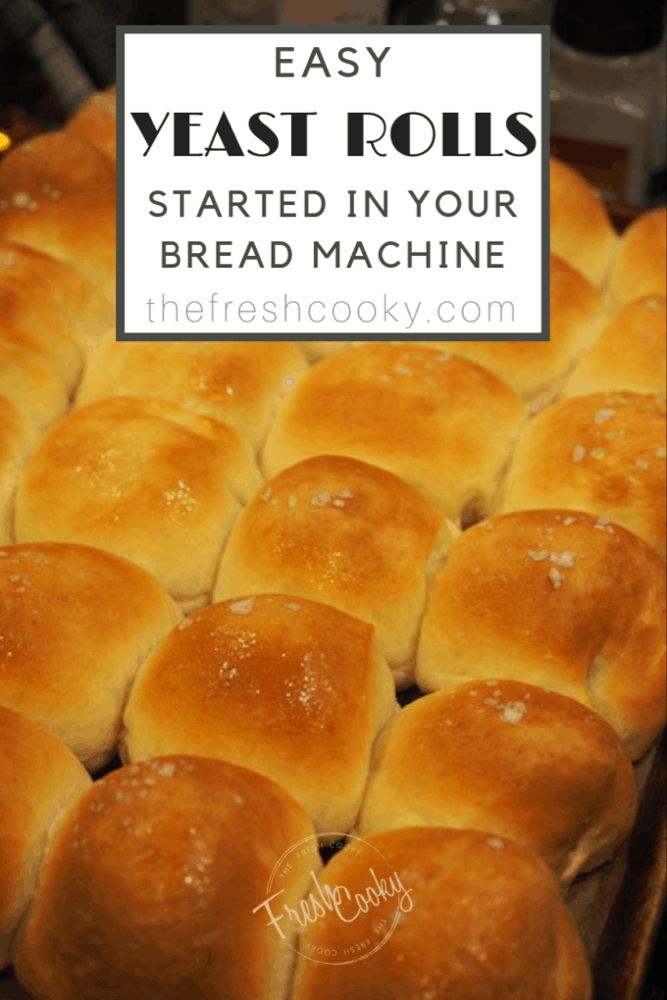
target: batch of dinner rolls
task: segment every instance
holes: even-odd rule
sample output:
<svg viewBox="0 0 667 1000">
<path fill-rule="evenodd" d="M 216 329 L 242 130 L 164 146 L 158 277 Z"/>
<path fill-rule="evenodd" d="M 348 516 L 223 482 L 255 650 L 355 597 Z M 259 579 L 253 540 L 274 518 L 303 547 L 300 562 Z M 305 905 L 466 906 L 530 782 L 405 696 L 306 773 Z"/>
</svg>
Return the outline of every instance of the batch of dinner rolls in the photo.
<svg viewBox="0 0 667 1000">
<path fill-rule="evenodd" d="M 638 807 L 634 765 L 655 745 L 665 721 L 665 210 L 649 211 L 618 236 L 593 189 L 567 166 L 552 162 L 551 343 L 115 343 L 115 98 L 111 91 L 91 99 L 63 130 L 28 141 L 0 159 L 0 960 L 35 1000 L 589 1000 L 593 991 L 587 956 L 563 897 L 565 886 L 611 859 L 632 830 Z"/>
</svg>

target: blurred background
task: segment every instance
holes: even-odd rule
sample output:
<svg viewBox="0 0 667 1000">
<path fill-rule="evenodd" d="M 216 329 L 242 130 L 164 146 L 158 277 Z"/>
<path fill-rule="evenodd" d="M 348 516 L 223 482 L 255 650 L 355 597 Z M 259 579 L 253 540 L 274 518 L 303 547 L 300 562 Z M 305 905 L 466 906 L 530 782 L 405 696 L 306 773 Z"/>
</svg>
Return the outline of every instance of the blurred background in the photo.
<svg viewBox="0 0 667 1000">
<path fill-rule="evenodd" d="M 666 0 L 380 0 L 0 0 L 0 131 L 10 138 L 0 139 L 0 150 L 39 131 L 57 127 L 90 92 L 115 82 L 114 38 L 116 24 L 257 24 L 288 23 L 504 25 L 551 24 L 551 82 L 552 152 L 581 169 L 609 204 L 620 226 L 639 209 L 664 202 L 667 194 L 665 20 Z"/>
</svg>

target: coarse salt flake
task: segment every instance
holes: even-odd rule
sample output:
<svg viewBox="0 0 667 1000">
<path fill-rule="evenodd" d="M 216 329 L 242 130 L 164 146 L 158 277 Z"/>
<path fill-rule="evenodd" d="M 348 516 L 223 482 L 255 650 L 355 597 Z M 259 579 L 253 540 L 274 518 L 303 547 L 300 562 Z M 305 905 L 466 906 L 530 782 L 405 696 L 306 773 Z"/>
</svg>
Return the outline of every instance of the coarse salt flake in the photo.
<svg viewBox="0 0 667 1000">
<path fill-rule="evenodd" d="M 240 600 L 235 602 L 229 606 L 229 611 L 234 614 L 239 615 L 249 615 L 253 610 L 256 597 L 252 596 L 242 600 Z"/>
<path fill-rule="evenodd" d="M 572 568 L 574 564 L 575 553 L 570 551 L 565 551 L 559 554 L 554 552 L 550 553 L 550 562 L 557 566 L 568 568 Z"/>
<path fill-rule="evenodd" d="M 499 706 L 499 711 L 500 717 L 503 721 L 513 725 L 519 724 L 527 712 L 527 706 L 521 701 L 513 701 Z"/>
</svg>

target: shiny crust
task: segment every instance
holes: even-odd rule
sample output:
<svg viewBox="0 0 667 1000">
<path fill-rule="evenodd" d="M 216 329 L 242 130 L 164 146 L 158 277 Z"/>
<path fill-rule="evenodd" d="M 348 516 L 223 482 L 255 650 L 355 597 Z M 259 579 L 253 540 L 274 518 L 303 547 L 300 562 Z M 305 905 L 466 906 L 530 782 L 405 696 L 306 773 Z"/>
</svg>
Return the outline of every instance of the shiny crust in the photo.
<svg viewBox="0 0 667 1000">
<path fill-rule="evenodd" d="M 62 381 L 70 391 L 80 376 L 84 352 L 99 338 L 113 320 L 113 310 L 82 276 L 71 267 L 46 255 L 17 244 L 0 242 L 0 340 L 24 351 L 29 355 L 37 354 Z"/>
<path fill-rule="evenodd" d="M 307 460 L 283 472 L 261 489 L 239 516 L 223 554 L 213 599 L 228 599 L 235 595 L 279 591 L 325 602 L 371 623 L 376 629 L 379 648 L 391 668 L 399 687 L 413 682 L 417 638 L 431 570 L 444 557 L 455 531 L 418 492 L 390 473 L 350 458 L 323 456 Z"/>
<path fill-rule="evenodd" d="M 384 343 L 374 343 L 335 353 L 311 369 L 297 383 L 269 432 L 263 455 L 264 466 L 269 477 L 306 458 L 321 454 L 340 454 L 374 464 L 397 475 L 416 488 L 456 522 L 470 503 L 484 508 L 502 470 L 513 441 L 525 417 L 525 408 L 514 392 L 497 377 L 467 360 L 424 348 Z"/>
<path fill-rule="evenodd" d="M 606 209 L 594 190 L 582 175 L 562 162 L 551 158 L 550 204 L 551 226 L 551 250 L 579 271 L 596 287 L 601 286 L 618 242 L 618 238 L 609 219 Z"/>
<path fill-rule="evenodd" d="M 551 321 L 549 342 L 455 342 L 438 345 L 481 365 L 501 378 L 535 409 L 557 395 L 564 379 L 580 355 L 595 339 L 599 332 L 603 316 L 602 299 L 594 287 L 574 267 L 552 254 L 550 272 L 551 294 L 550 299 Z"/>
<path fill-rule="evenodd" d="M 418 684 L 429 691 L 466 681 L 507 677 L 560 692 L 597 711 L 616 729 L 634 759 L 642 755 L 658 734 L 665 721 L 665 592 L 664 563 L 649 545 L 616 524 L 602 524 L 590 514 L 564 511 L 530 511 L 497 516 L 470 529 L 455 542 L 447 563 L 435 581 L 421 634 L 417 673 Z"/>
<path fill-rule="evenodd" d="M 34 891 L 48 831 L 59 815 L 73 799 L 88 788 L 90 779 L 83 767 L 59 741 L 15 712 L 0 705 L 0 971 L 9 963 L 11 946 L 17 926 Z"/>
<path fill-rule="evenodd" d="M 663 207 L 642 214 L 628 228 L 621 238 L 610 274 L 607 291 L 613 301 L 623 304 L 647 295 L 667 295 L 667 210 Z"/>
<path fill-rule="evenodd" d="M 86 142 L 61 131 L 41 135 L 17 147 L 0 162 L 0 238 L 29 246 L 71 264 L 102 293 L 109 303 L 115 302 L 115 165 L 109 158 Z"/>
<path fill-rule="evenodd" d="M 484 833 L 465 830 L 410 828 L 373 835 L 338 854 L 326 868 L 321 883 L 363 893 L 374 884 L 370 867 L 389 880 L 392 875 L 408 893 L 413 908 L 401 913 L 396 903 L 405 900 L 405 893 L 396 894 L 352 923 L 344 923 L 331 912 L 308 928 L 300 940 L 300 952 L 308 954 L 315 948 L 335 950 L 342 959 L 347 948 L 353 958 L 345 964 L 324 964 L 299 958 L 293 1000 L 399 1000 L 552 1000 L 591 1000 L 591 983 L 583 948 L 570 915 L 560 897 L 555 877 L 534 853 Z M 378 943 L 378 920 L 386 919 L 381 935 L 399 917 L 398 926 L 374 955 L 354 962 L 353 957 L 364 953 L 363 942 Z"/>
<path fill-rule="evenodd" d="M 592 394 L 563 401 L 538 415 L 519 439 L 497 507 L 501 511 L 556 507 L 575 508 L 610 518 L 645 539 L 661 553 L 665 552 L 665 397 L 625 392 Z"/>
<path fill-rule="evenodd" d="M 573 396 L 622 390 L 644 393 L 663 393 L 667 378 L 666 346 L 667 340 L 667 301 L 664 296 L 647 296 L 622 307 L 609 319 L 598 339 L 584 354 L 565 387 L 564 396 Z"/>
<path fill-rule="evenodd" d="M 421 698 L 404 709 L 388 727 L 375 760 L 359 819 L 360 834 L 412 825 L 437 825 L 484 830 L 536 850 L 566 883 L 609 859 L 630 832 L 636 815 L 636 796 L 632 764 L 618 736 L 602 718 L 577 702 L 559 694 L 514 681 L 492 679 L 467 684 Z"/>
<path fill-rule="evenodd" d="M 290 846 L 314 832 L 305 814 L 290 797 L 261 775 L 217 761 L 175 756 L 117 770 L 95 784 L 69 812 L 50 845 L 34 905 L 18 939 L 14 965 L 19 979 L 35 1000 L 69 1000 L 102 995 L 127 1000 L 188 1000 L 195 997 L 219 1000 L 284 1000 L 293 953 L 261 915 L 251 912 L 265 899 L 271 869 Z M 286 901 L 294 907 L 304 889 L 312 858 L 291 853 L 292 868 L 280 878 Z"/>
<path fill-rule="evenodd" d="M 154 579 L 134 564 L 97 549 L 52 543 L 5 547 L 0 554 L 0 703 L 22 713 L 61 739 L 92 772 L 99 768 L 115 754 L 125 699 L 136 670 L 155 644 L 182 618 L 178 609 Z"/>
<path fill-rule="evenodd" d="M 113 331 L 100 351 L 92 356 L 78 394 L 78 404 L 83 405 L 105 397 L 123 395 L 164 399 L 190 410 L 223 420 L 247 437 L 254 449 L 260 446 L 278 406 L 307 364 L 295 344 L 242 342 L 215 343 L 205 342 L 177 343 L 118 343 Z"/>
<path fill-rule="evenodd" d="M 189 753 L 241 763 L 275 780 L 306 808 L 320 832 L 344 832 L 352 826 L 357 814 L 367 776 L 372 742 L 395 708 L 390 671 L 375 649 L 372 627 L 325 605 L 281 595 L 265 595 L 216 604 L 192 615 L 157 648 L 139 673 L 124 716 L 123 757 L 135 761 L 165 753 Z"/>
<path fill-rule="evenodd" d="M 58 422 L 41 442 L 24 471 L 17 494 L 16 536 L 18 541 L 57 540 L 92 545 L 131 559 L 153 574 L 174 597 L 188 605 L 210 594 L 222 546 L 242 502 L 261 483 L 249 447 L 235 430 L 211 418 L 200 416 L 163 402 L 116 397 L 73 412 Z"/>
</svg>

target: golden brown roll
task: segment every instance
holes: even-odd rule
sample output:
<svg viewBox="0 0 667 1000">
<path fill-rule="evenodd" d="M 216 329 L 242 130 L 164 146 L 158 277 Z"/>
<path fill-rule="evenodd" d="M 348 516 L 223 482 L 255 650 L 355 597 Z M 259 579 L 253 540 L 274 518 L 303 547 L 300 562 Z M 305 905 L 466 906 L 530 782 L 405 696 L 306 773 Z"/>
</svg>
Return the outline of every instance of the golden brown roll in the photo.
<svg viewBox="0 0 667 1000">
<path fill-rule="evenodd" d="M 113 318 L 113 310 L 92 287 L 73 268 L 44 254 L 16 244 L 0 242 L 0 341 L 9 343 L 21 349 L 39 354 L 70 391 L 80 376 L 84 351 L 101 336 Z"/>
<path fill-rule="evenodd" d="M 95 94 L 85 102 L 67 123 L 66 132 L 70 135 L 86 141 L 112 159 L 116 161 L 116 87 L 111 87 L 101 92 Z"/>
<path fill-rule="evenodd" d="M 646 540 L 660 552 L 665 554 L 665 396 L 625 392 L 592 394 L 563 401 L 540 413 L 524 431 L 518 443 L 496 506 L 501 511 L 562 507 L 587 511 L 617 522 Z"/>
<path fill-rule="evenodd" d="M 361 834 L 413 825 L 437 825 L 484 830 L 536 850 L 566 883 L 610 858 L 630 832 L 637 812 L 633 767 L 619 737 L 600 716 L 568 697 L 517 681 L 491 680 L 471 682 L 415 700 L 388 725 L 373 763 L 358 826 Z"/>
<path fill-rule="evenodd" d="M 262 488 L 242 512 L 224 549 L 213 600 L 223 600 L 238 595 L 278 591 L 325 602 L 375 626 L 379 647 L 401 688 L 413 682 L 417 638 L 431 573 L 451 544 L 455 530 L 424 497 L 393 474 L 350 458 L 326 456 L 306 460 L 284 471 Z"/>
<path fill-rule="evenodd" d="M 551 251 L 568 262 L 579 271 L 596 287 L 601 286 L 618 242 L 618 238 L 609 219 L 606 209 L 595 191 L 584 177 L 570 167 L 552 157 L 551 162 L 550 208 L 551 226 Z"/>
<path fill-rule="evenodd" d="M 319 363 L 301 378 L 282 407 L 268 435 L 263 455 L 265 469 L 269 477 L 304 459 L 320 454 L 339 454 L 365 461 L 394 473 L 419 490 L 454 521 L 467 520 L 470 511 L 484 512 L 515 438 L 525 418 L 525 407 L 510 387 L 483 368 L 443 351 L 385 343 L 373 343 L 339 352 Z"/>
<path fill-rule="evenodd" d="M 667 339 L 667 301 L 664 296 L 648 296 L 630 303 L 621 308 L 611 317 L 594 343 L 584 354 L 565 385 L 564 396 L 574 396 L 622 390 L 644 393 L 659 393 L 664 391 L 667 375 L 666 347 Z"/>
<path fill-rule="evenodd" d="M 115 754 L 126 696 L 137 668 L 157 642 L 182 618 L 179 610 L 153 578 L 138 566 L 98 549 L 55 543 L 6 546 L 0 553 L 0 703 L 21 713 L 62 740 L 92 772 L 107 762 Z"/>
<path fill-rule="evenodd" d="M 161 643 L 140 670 L 126 708 L 121 746 L 124 759 L 135 761 L 166 753 L 189 753 L 232 761 L 262 772 L 286 789 L 309 812 L 319 833 L 344 833 L 355 822 L 368 772 L 371 747 L 376 735 L 396 708 L 391 674 L 376 648 L 372 627 L 326 605 L 282 595 L 273 594 L 238 598 L 197 611 Z"/>
<path fill-rule="evenodd" d="M 16 517 L 16 541 L 54 540 L 92 545 L 126 557 L 149 571 L 179 602 L 188 607 L 205 600 L 212 588 L 221 550 L 241 503 L 261 484 L 249 445 L 228 425 L 163 402 L 117 397 L 74 411 L 57 423 L 42 441 L 25 468 L 17 494 Z"/>
<path fill-rule="evenodd" d="M 10 963 L 10 951 L 16 930 L 33 893 L 49 829 L 69 803 L 89 787 L 90 779 L 85 770 L 68 749 L 52 736 L 16 712 L 0 706 L 0 970 Z"/>
<path fill-rule="evenodd" d="M 352 345 L 355 341 L 301 341 L 299 345 L 309 362 L 313 363 Z"/>
<path fill-rule="evenodd" d="M 576 699 L 599 713 L 616 729 L 633 758 L 641 757 L 656 737 L 665 721 L 665 592 L 664 563 L 648 544 L 621 527 L 580 512 L 537 510 L 503 515 L 478 524 L 458 538 L 434 583 L 421 632 L 416 679 L 424 690 L 447 688 L 467 680 L 482 682 L 501 676 L 547 688 Z"/>
<path fill-rule="evenodd" d="M 34 428 L 36 432 L 40 432 L 64 414 L 68 406 L 69 401 L 65 386 L 39 355 L 0 338 L 0 395 L 11 401 L 20 413 L 23 420 Z"/>
<path fill-rule="evenodd" d="M 536 854 L 497 837 L 476 831 L 435 828 L 409 828 L 376 834 L 362 842 L 354 841 L 333 859 L 318 879 L 324 891 L 340 886 L 339 895 L 349 892 L 354 899 L 344 899 L 341 919 L 333 908 L 306 929 L 301 937 L 293 1000 L 491 1000 L 591 1000 L 591 982 L 583 947 L 570 914 L 561 899 L 556 879 Z"/>
<path fill-rule="evenodd" d="M 31 431 L 26 426 L 19 411 L 8 399 L 0 395 L 0 545 L 13 541 L 14 533 L 14 507 L 16 486 L 22 468 L 34 443 Z"/>
<path fill-rule="evenodd" d="M 625 232 L 621 238 L 609 277 L 607 292 L 614 301 L 620 304 L 626 303 L 647 295 L 659 295 L 663 296 L 667 294 L 667 210 L 663 207 L 641 214 Z"/>
<path fill-rule="evenodd" d="M 0 162 L 0 238 L 29 246 L 71 264 L 100 291 L 111 304 L 115 299 L 115 164 L 105 155 L 86 142 L 73 137 L 66 131 L 42 134 L 17 147 Z"/>
<path fill-rule="evenodd" d="M 247 342 L 116 343 L 114 331 L 100 351 L 91 358 L 78 395 L 78 404 L 85 404 L 110 396 L 123 395 L 165 399 L 191 410 L 224 420 L 247 437 L 255 449 L 259 447 L 278 406 L 307 365 L 295 344 L 286 342 L 264 343 Z"/>
<path fill-rule="evenodd" d="M 168 757 L 117 770 L 98 782 L 70 810 L 49 845 L 35 899 L 17 940 L 13 963 L 20 982 L 35 1000 L 67 1000 L 96 997 L 122 1000 L 286 1000 L 294 935 L 285 924 L 285 941 L 256 909 L 265 899 L 272 868 L 290 846 L 314 833 L 305 813 L 288 795 L 261 775 L 223 762 L 185 757 Z M 310 869 L 317 867 L 313 854 L 290 853 L 290 869 L 280 873 L 281 905 L 295 907 L 308 884 Z"/>
<path fill-rule="evenodd" d="M 580 355 L 595 339 L 599 332 L 603 317 L 601 297 L 594 287 L 576 270 L 560 258 L 551 255 L 551 320 L 550 341 L 541 343 L 520 341 L 494 342 L 453 342 L 442 346 L 483 366 L 506 381 L 528 404 L 532 411 L 541 408 L 558 394 L 564 379 Z"/>
</svg>

